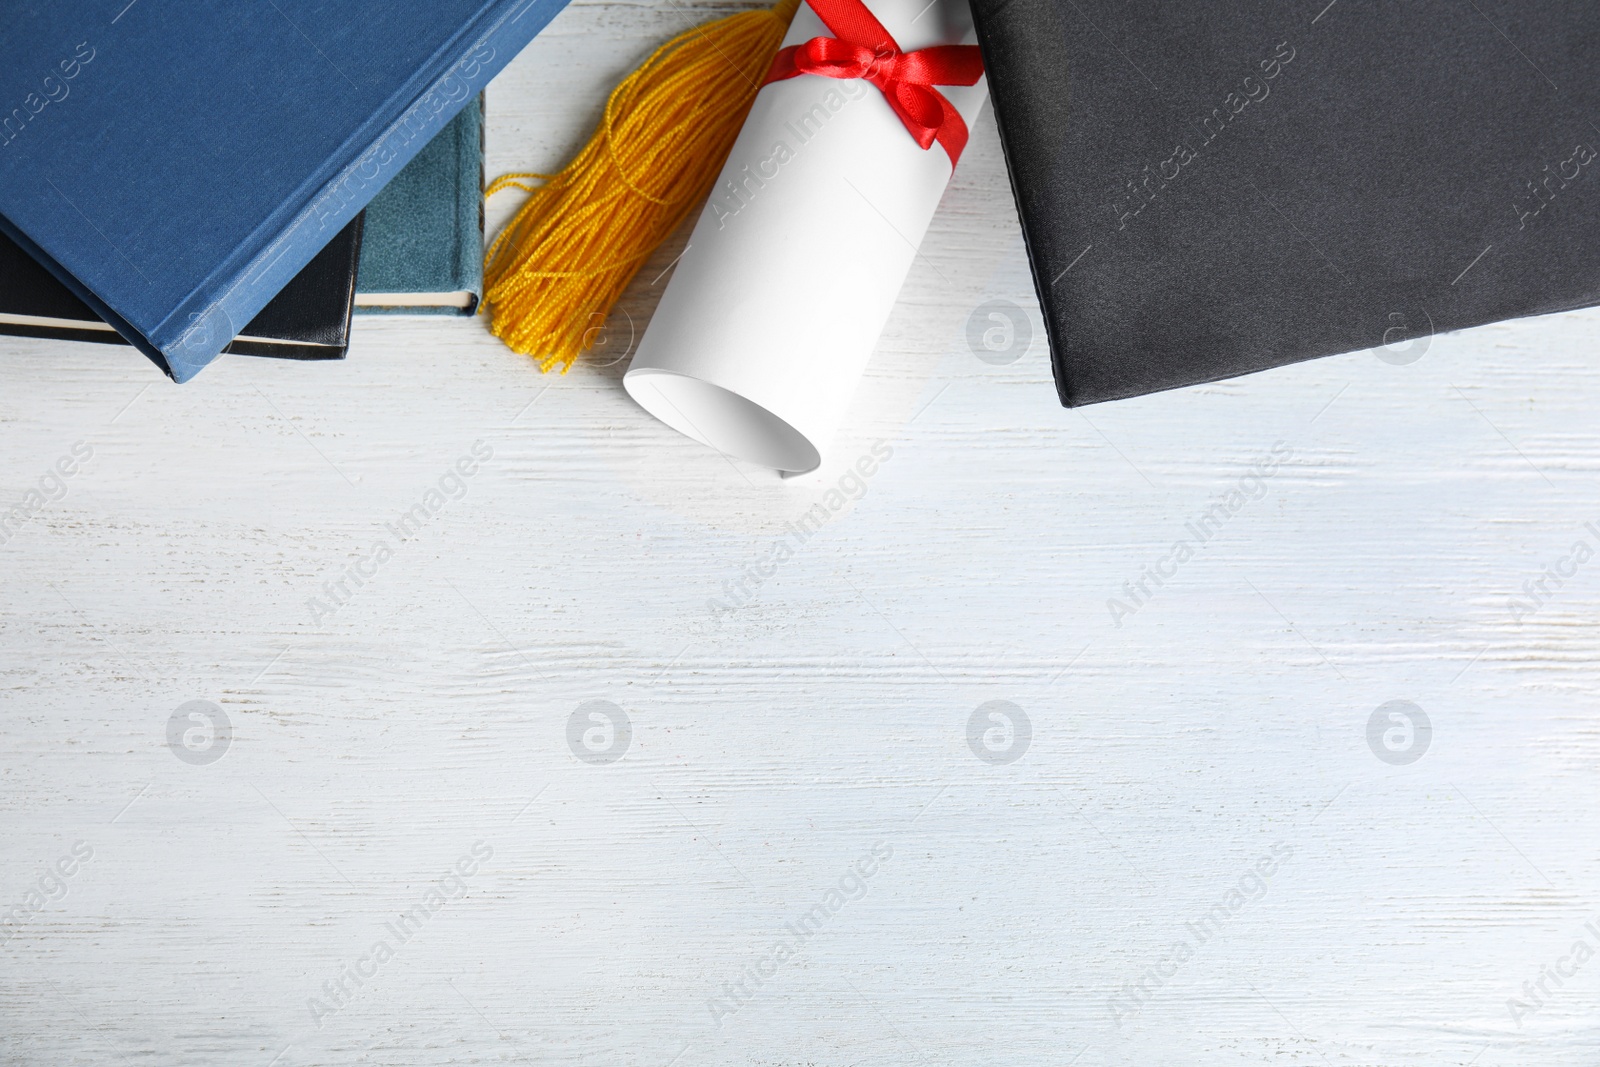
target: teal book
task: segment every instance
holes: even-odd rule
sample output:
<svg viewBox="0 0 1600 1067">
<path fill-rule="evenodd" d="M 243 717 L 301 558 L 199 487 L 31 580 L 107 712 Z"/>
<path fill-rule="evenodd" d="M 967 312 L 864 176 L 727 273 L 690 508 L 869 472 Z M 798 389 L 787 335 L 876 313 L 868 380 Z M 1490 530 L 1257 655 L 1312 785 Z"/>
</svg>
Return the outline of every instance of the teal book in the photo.
<svg viewBox="0 0 1600 1067">
<path fill-rule="evenodd" d="M 476 311 L 483 290 L 483 110 L 481 97 L 462 110 L 367 206 L 354 310 L 360 314 L 433 314 L 470 315 Z"/>
</svg>

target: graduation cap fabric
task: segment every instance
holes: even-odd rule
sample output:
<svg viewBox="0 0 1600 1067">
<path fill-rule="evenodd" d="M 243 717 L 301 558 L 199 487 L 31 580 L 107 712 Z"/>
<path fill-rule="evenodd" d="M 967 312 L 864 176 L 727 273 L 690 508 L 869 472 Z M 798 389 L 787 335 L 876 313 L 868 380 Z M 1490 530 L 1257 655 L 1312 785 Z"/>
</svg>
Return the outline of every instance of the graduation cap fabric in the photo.
<svg viewBox="0 0 1600 1067">
<path fill-rule="evenodd" d="M 1322 355 L 1386 346 L 1396 363 L 1417 357 L 1432 334 L 1600 302 L 1600 4 L 1495 0 L 1234 0 L 1221 4 L 1175 4 L 1167 0 L 972 0 L 994 104 L 1049 339 L 1061 403 L 1076 406 L 1226 378 Z"/>
</svg>

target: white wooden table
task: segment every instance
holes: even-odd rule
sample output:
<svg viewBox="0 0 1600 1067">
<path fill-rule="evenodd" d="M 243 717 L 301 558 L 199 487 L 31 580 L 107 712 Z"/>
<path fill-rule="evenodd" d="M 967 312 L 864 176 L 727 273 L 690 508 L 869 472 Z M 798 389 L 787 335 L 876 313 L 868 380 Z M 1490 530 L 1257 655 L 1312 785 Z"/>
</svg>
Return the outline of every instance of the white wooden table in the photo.
<svg viewBox="0 0 1600 1067">
<path fill-rule="evenodd" d="M 1441 337 L 1407 366 L 1362 353 L 1077 413 L 1058 408 L 992 120 L 980 123 L 828 466 L 791 480 L 725 460 L 649 419 L 621 391 L 629 319 L 641 329 L 681 237 L 640 274 L 606 353 L 565 377 L 543 377 L 472 322 L 361 321 L 348 361 L 329 366 L 230 357 L 178 388 L 130 350 L 1 342 L 0 461 L 8 507 L 41 481 L 56 494 L 0 546 L 0 1063 L 33 1065 L 668 1064 L 1596 1064 L 1600 1044 L 1600 788 L 1600 561 L 1600 367 L 1593 310 Z M 579 0 L 490 90 L 490 170 L 553 168 L 584 139 L 609 86 L 655 44 L 713 9 Z M 1022 307 L 1034 336 L 1011 364 L 980 361 L 966 339 L 972 310 L 997 299 Z M 876 446 L 873 474 L 776 566 L 772 546 Z M 1193 520 L 1244 486 L 1218 532 L 1182 562 L 1171 551 Z M 388 528 L 441 487 L 440 504 L 402 540 Z M 1270 477 L 1246 476 L 1278 447 Z"/>
</svg>

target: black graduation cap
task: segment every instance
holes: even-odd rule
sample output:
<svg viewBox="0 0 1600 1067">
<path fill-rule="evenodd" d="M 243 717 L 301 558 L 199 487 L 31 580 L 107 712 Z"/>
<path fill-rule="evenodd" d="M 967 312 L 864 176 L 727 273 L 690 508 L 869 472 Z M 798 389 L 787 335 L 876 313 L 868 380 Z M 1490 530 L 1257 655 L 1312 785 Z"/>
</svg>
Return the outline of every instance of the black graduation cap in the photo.
<svg viewBox="0 0 1600 1067">
<path fill-rule="evenodd" d="M 994 105 L 1051 345 L 1055 377 L 1063 405 L 1076 406 L 1225 378 L 1322 355 L 1384 346 L 1397 363 L 1413 357 L 1435 333 L 1600 303 L 1600 3 L 1497 0 L 1246 0 L 1181 4 L 1165 0 L 973 0 Z"/>
</svg>

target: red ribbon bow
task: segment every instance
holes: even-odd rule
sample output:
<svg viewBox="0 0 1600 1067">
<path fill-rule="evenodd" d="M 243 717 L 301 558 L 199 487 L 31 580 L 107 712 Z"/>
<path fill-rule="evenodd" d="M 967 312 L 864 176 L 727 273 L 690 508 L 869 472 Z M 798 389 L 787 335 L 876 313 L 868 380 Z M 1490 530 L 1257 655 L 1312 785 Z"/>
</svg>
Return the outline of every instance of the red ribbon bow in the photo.
<svg viewBox="0 0 1600 1067">
<path fill-rule="evenodd" d="M 934 85 L 974 85 L 983 74 L 981 54 L 976 45 L 941 45 L 903 53 L 891 35 L 860 0 L 806 0 L 835 37 L 817 37 L 778 52 L 763 85 L 808 73 L 843 80 L 863 79 L 877 87 L 921 148 L 927 151 L 936 140 L 946 150 L 953 168 L 969 138 L 967 125 L 956 110 Z"/>
</svg>

